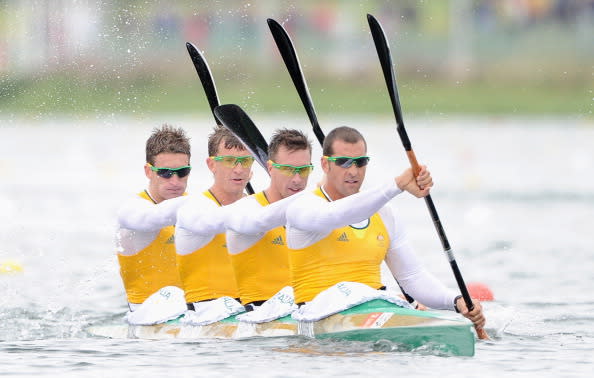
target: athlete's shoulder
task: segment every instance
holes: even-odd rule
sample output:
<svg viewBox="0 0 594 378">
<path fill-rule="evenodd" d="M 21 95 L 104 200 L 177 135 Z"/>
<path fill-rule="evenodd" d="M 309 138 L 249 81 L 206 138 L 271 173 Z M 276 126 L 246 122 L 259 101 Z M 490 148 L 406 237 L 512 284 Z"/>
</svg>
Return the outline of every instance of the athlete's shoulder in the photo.
<svg viewBox="0 0 594 378">
<path fill-rule="evenodd" d="M 254 194 L 245 196 L 241 198 L 232 204 L 227 206 L 248 206 L 259 205 L 261 206 L 259 199 L 262 198 L 266 199 L 264 198 L 266 197 L 261 194 L 262 192 Z"/>
<path fill-rule="evenodd" d="M 118 212 L 118 219 L 120 216 L 124 216 L 128 213 L 137 209 L 147 208 L 153 206 L 154 202 L 150 200 L 150 197 L 144 198 L 146 197 L 140 196 L 145 192 L 136 192 L 138 193 L 130 194 L 126 195 L 121 202 L 118 207 L 117 214 Z"/>
<path fill-rule="evenodd" d="M 200 193 L 198 194 L 193 194 L 185 196 L 186 200 L 180 207 L 178 211 L 178 215 L 183 212 L 199 212 L 210 211 L 218 207 L 216 203 L 209 198 L 204 195 Z"/>
</svg>

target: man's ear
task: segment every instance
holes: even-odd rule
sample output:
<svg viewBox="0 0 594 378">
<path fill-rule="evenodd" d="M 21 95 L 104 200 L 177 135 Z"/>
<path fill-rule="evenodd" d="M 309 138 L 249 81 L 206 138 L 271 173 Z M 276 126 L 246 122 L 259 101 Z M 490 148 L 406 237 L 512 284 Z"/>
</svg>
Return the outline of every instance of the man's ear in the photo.
<svg viewBox="0 0 594 378">
<path fill-rule="evenodd" d="M 215 172 L 215 161 L 209 157 L 206 158 L 206 163 L 209 170 L 213 173 Z"/>
<path fill-rule="evenodd" d="M 144 166 L 145 176 L 150 180 L 152 178 L 151 174 L 152 172 L 147 162 Z"/>
<path fill-rule="evenodd" d="M 328 173 L 329 169 L 329 161 L 323 157 L 321 157 L 321 166 L 324 173 Z"/>
</svg>

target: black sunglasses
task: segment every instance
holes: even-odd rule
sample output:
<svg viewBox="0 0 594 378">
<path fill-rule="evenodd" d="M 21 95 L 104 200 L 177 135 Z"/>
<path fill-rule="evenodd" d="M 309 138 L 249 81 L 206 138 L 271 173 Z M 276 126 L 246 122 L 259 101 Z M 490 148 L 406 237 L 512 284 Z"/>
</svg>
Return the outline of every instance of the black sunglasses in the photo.
<svg viewBox="0 0 594 378">
<path fill-rule="evenodd" d="M 370 157 L 366 156 L 353 157 L 341 156 L 334 157 L 324 156 L 327 160 L 333 162 L 338 166 L 344 168 L 348 168 L 355 164 L 358 168 L 366 166 L 369 163 Z"/>
<path fill-rule="evenodd" d="M 149 166 L 152 171 L 155 171 L 158 176 L 167 179 L 171 178 L 175 173 L 180 178 L 187 176 L 191 170 L 191 166 L 184 166 L 176 168 L 170 168 L 154 167 L 149 162 Z"/>
</svg>

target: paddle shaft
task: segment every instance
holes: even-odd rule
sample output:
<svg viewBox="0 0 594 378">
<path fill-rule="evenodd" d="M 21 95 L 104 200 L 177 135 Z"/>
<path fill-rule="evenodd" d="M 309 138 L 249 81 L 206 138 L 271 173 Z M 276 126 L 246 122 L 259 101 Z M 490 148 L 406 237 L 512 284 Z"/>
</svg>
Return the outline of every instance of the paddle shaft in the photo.
<svg viewBox="0 0 594 378">
<path fill-rule="evenodd" d="M 447 256 L 449 262 L 454 273 L 455 278 L 464 299 L 470 312 L 474 307 L 471 298 L 459 269 L 443 227 L 435 206 L 433 201 L 430 195 L 427 195 L 424 199 L 443 248 L 443 249 Z M 417 161 L 414 151 L 410 148 L 406 153 L 414 173 L 416 177 L 421 169 Z"/>
<path fill-rule="evenodd" d="M 420 172 L 420 167 L 418 163 L 405 128 L 404 124 L 396 82 L 395 74 L 388 44 L 384 31 L 380 24 L 372 15 L 368 14 L 367 17 L 386 83 L 397 125 L 397 130 L 405 150 L 415 176 Z M 475 308 L 463 278 L 444 230 L 431 196 L 427 195 L 424 199 L 441 242 L 443 249 L 446 254 L 460 291 L 467 307 L 470 312 Z M 487 339 L 489 338 L 484 329 L 477 329 L 477 333 L 480 339 Z"/>
<path fill-rule="evenodd" d="M 221 125 L 214 114 L 214 109 L 220 104 L 214 80 L 210 69 L 205 58 L 196 46 L 189 42 L 186 42 L 186 47 L 190 57 L 198 75 L 209 104 L 212 113 L 216 123 Z M 248 182 L 246 186 L 246 190 L 248 194 L 254 194 L 255 192 L 250 182 Z"/>
</svg>

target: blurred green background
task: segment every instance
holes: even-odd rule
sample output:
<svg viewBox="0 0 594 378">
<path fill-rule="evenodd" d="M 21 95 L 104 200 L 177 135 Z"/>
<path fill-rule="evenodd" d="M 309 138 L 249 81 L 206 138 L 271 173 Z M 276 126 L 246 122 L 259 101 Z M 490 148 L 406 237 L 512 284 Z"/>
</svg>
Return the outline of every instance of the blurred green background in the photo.
<svg viewBox="0 0 594 378">
<path fill-rule="evenodd" d="M 446 114 L 591 117 L 594 105 L 594 0 L 567 0 L 497 1 L 489 0 L 403 1 L 374 0 L 360 1 L 111 1 L 26 1 L 0 0 L 0 119 L 19 117 L 38 119 L 66 116 L 89 118 L 110 115 L 149 116 L 156 113 L 207 115 L 210 111 L 198 79 L 185 49 L 185 41 L 191 41 L 203 50 L 211 68 L 223 103 L 237 103 L 250 112 L 291 114 L 304 111 L 266 25 L 266 18 L 271 17 L 284 24 L 295 43 L 318 113 L 330 115 L 344 113 L 391 115 L 391 109 L 365 15 L 370 12 L 379 19 L 387 33 L 397 71 L 400 96 L 405 114 L 428 116 Z"/>
</svg>

